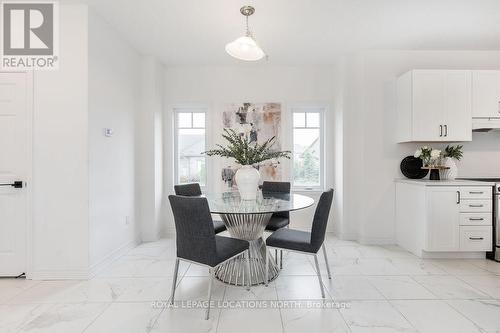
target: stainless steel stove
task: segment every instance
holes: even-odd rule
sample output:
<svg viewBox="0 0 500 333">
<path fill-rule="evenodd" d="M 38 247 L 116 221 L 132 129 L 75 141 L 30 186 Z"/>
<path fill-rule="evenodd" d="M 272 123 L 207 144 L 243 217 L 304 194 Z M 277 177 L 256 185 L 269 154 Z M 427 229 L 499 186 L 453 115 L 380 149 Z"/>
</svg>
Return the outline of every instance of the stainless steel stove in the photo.
<svg viewBox="0 0 500 333">
<path fill-rule="evenodd" d="M 494 213 L 493 219 L 494 223 L 493 224 L 493 251 L 488 253 L 487 256 L 490 259 L 500 262 L 500 178 L 476 178 L 474 179 L 468 178 L 466 179 L 478 181 L 493 182 L 495 183 L 493 194 L 493 202 L 494 200 L 493 209 L 493 215 Z"/>
</svg>

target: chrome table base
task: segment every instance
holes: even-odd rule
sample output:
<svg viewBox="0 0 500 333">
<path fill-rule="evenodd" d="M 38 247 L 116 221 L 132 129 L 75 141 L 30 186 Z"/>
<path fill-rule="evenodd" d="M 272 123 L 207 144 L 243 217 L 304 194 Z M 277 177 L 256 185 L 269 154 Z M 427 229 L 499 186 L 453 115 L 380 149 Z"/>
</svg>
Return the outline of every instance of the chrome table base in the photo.
<svg viewBox="0 0 500 333">
<path fill-rule="evenodd" d="M 229 233 L 232 237 L 247 240 L 250 244 L 249 250 L 250 256 L 250 277 L 247 270 L 246 254 L 229 261 L 219 266 L 215 272 L 216 278 L 225 283 L 237 286 L 246 286 L 249 278 L 252 285 L 264 284 L 265 276 L 265 256 L 270 254 L 266 247 L 262 237 L 266 226 L 272 214 L 220 214 L 226 226 Z M 279 271 L 274 258 L 270 258 L 268 270 L 269 281 L 273 280 L 278 276 Z"/>
</svg>

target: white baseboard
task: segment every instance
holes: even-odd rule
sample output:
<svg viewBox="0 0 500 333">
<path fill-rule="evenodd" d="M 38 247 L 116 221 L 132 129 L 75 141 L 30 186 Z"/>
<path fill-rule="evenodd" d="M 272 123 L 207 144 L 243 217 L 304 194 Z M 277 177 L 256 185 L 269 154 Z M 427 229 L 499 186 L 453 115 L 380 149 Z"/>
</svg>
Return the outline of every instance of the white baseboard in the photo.
<svg viewBox="0 0 500 333">
<path fill-rule="evenodd" d="M 326 236 L 330 237 L 334 237 L 338 239 L 341 239 L 341 237 L 337 232 L 333 231 L 331 231 L 327 230 L 326 232 Z"/>
<path fill-rule="evenodd" d="M 87 280 L 89 277 L 89 272 L 86 270 L 65 270 L 61 271 L 47 270 L 42 270 L 38 271 L 35 271 L 27 275 L 27 279 L 36 280 Z"/>
<path fill-rule="evenodd" d="M 338 236 L 338 237 L 340 240 L 353 241 L 358 241 L 358 235 L 355 233 L 340 233 Z"/>
<path fill-rule="evenodd" d="M 430 252 L 422 251 L 422 253 L 421 258 L 430 259 L 482 259 L 486 258 L 486 253 L 484 252 Z"/>
<path fill-rule="evenodd" d="M 379 238 L 369 237 L 367 238 L 363 238 L 359 239 L 359 243 L 365 245 L 394 245 L 397 243 L 395 239 L 390 237 L 391 238 Z"/>
<path fill-rule="evenodd" d="M 161 236 L 162 238 L 174 236 L 176 235 L 176 232 L 175 227 L 169 227 L 167 228 L 166 228 L 162 231 Z"/>
<path fill-rule="evenodd" d="M 103 270 L 116 260 L 121 257 L 130 250 L 140 244 L 136 241 L 132 241 L 127 243 L 113 251 L 101 260 L 95 264 L 90 267 L 89 272 L 89 277 L 91 278 L 97 275 L 97 273 Z"/>
<path fill-rule="evenodd" d="M 92 266 L 87 270 L 63 270 L 59 271 L 55 270 L 44 270 L 34 271 L 31 273 L 27 274 L 27 279 L 38 280 L 87 280 L 95 276 L 99 272 L 106 268 L 113 262 L 122 256 L 126 253 L 131 249 L 135 247 L 139 244 L 137 241 L 131 241 L 112 252 L 100 261 Z"/>
</svg>

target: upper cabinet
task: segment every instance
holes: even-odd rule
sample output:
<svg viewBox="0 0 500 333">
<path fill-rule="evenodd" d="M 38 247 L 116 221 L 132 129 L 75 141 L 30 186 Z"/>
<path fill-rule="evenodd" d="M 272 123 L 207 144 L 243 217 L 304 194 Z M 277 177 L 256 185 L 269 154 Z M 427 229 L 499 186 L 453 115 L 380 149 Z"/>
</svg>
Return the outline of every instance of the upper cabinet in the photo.
<svg viewBox="0 0 500 333">
<path fill-rule="evenodd" d="M 399 77 L 397 83 L 398 138 L 398 142 L 437 141 L 451 142 L 472 140 L 472 132 L 471 71 L 463 70 L 412 70 Z"/>
<path fill-rule="evenodd" d="M 500 118 L 500 71 L 494 70 L 477 70 L 472 72 L 472 102 L 473 118 Z"/>
</svg>

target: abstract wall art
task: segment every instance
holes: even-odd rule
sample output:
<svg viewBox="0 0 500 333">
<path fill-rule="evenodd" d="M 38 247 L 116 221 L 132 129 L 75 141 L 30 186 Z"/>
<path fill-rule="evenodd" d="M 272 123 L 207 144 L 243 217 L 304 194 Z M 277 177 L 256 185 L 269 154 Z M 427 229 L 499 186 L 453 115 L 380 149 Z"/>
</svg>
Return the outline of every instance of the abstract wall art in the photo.
<svg viewBox="0 0 500 333">
<path fill-rule="evenodd" d="M 223 113 L 223 127 L 233 129 L 238 132 L 249 132 L 250 141 L 259 143 L 260 144 L 273 137 L 277 138 L 272 150 L 281 151 L 281 103 L 242 103 L 238 104 L 234 103 L 225 106 Z M 282 167 L 278 161 L 266 161 L 258 167 L 261 174 L 261 180 L 281 181 L 282 177 Z M 230 188 L 237 188 L 233 180 L 235 172 L 240 166 L 235 163 L 229 162 L 222 167 L 221 174 L 221 180 Z"/>
</svg>

